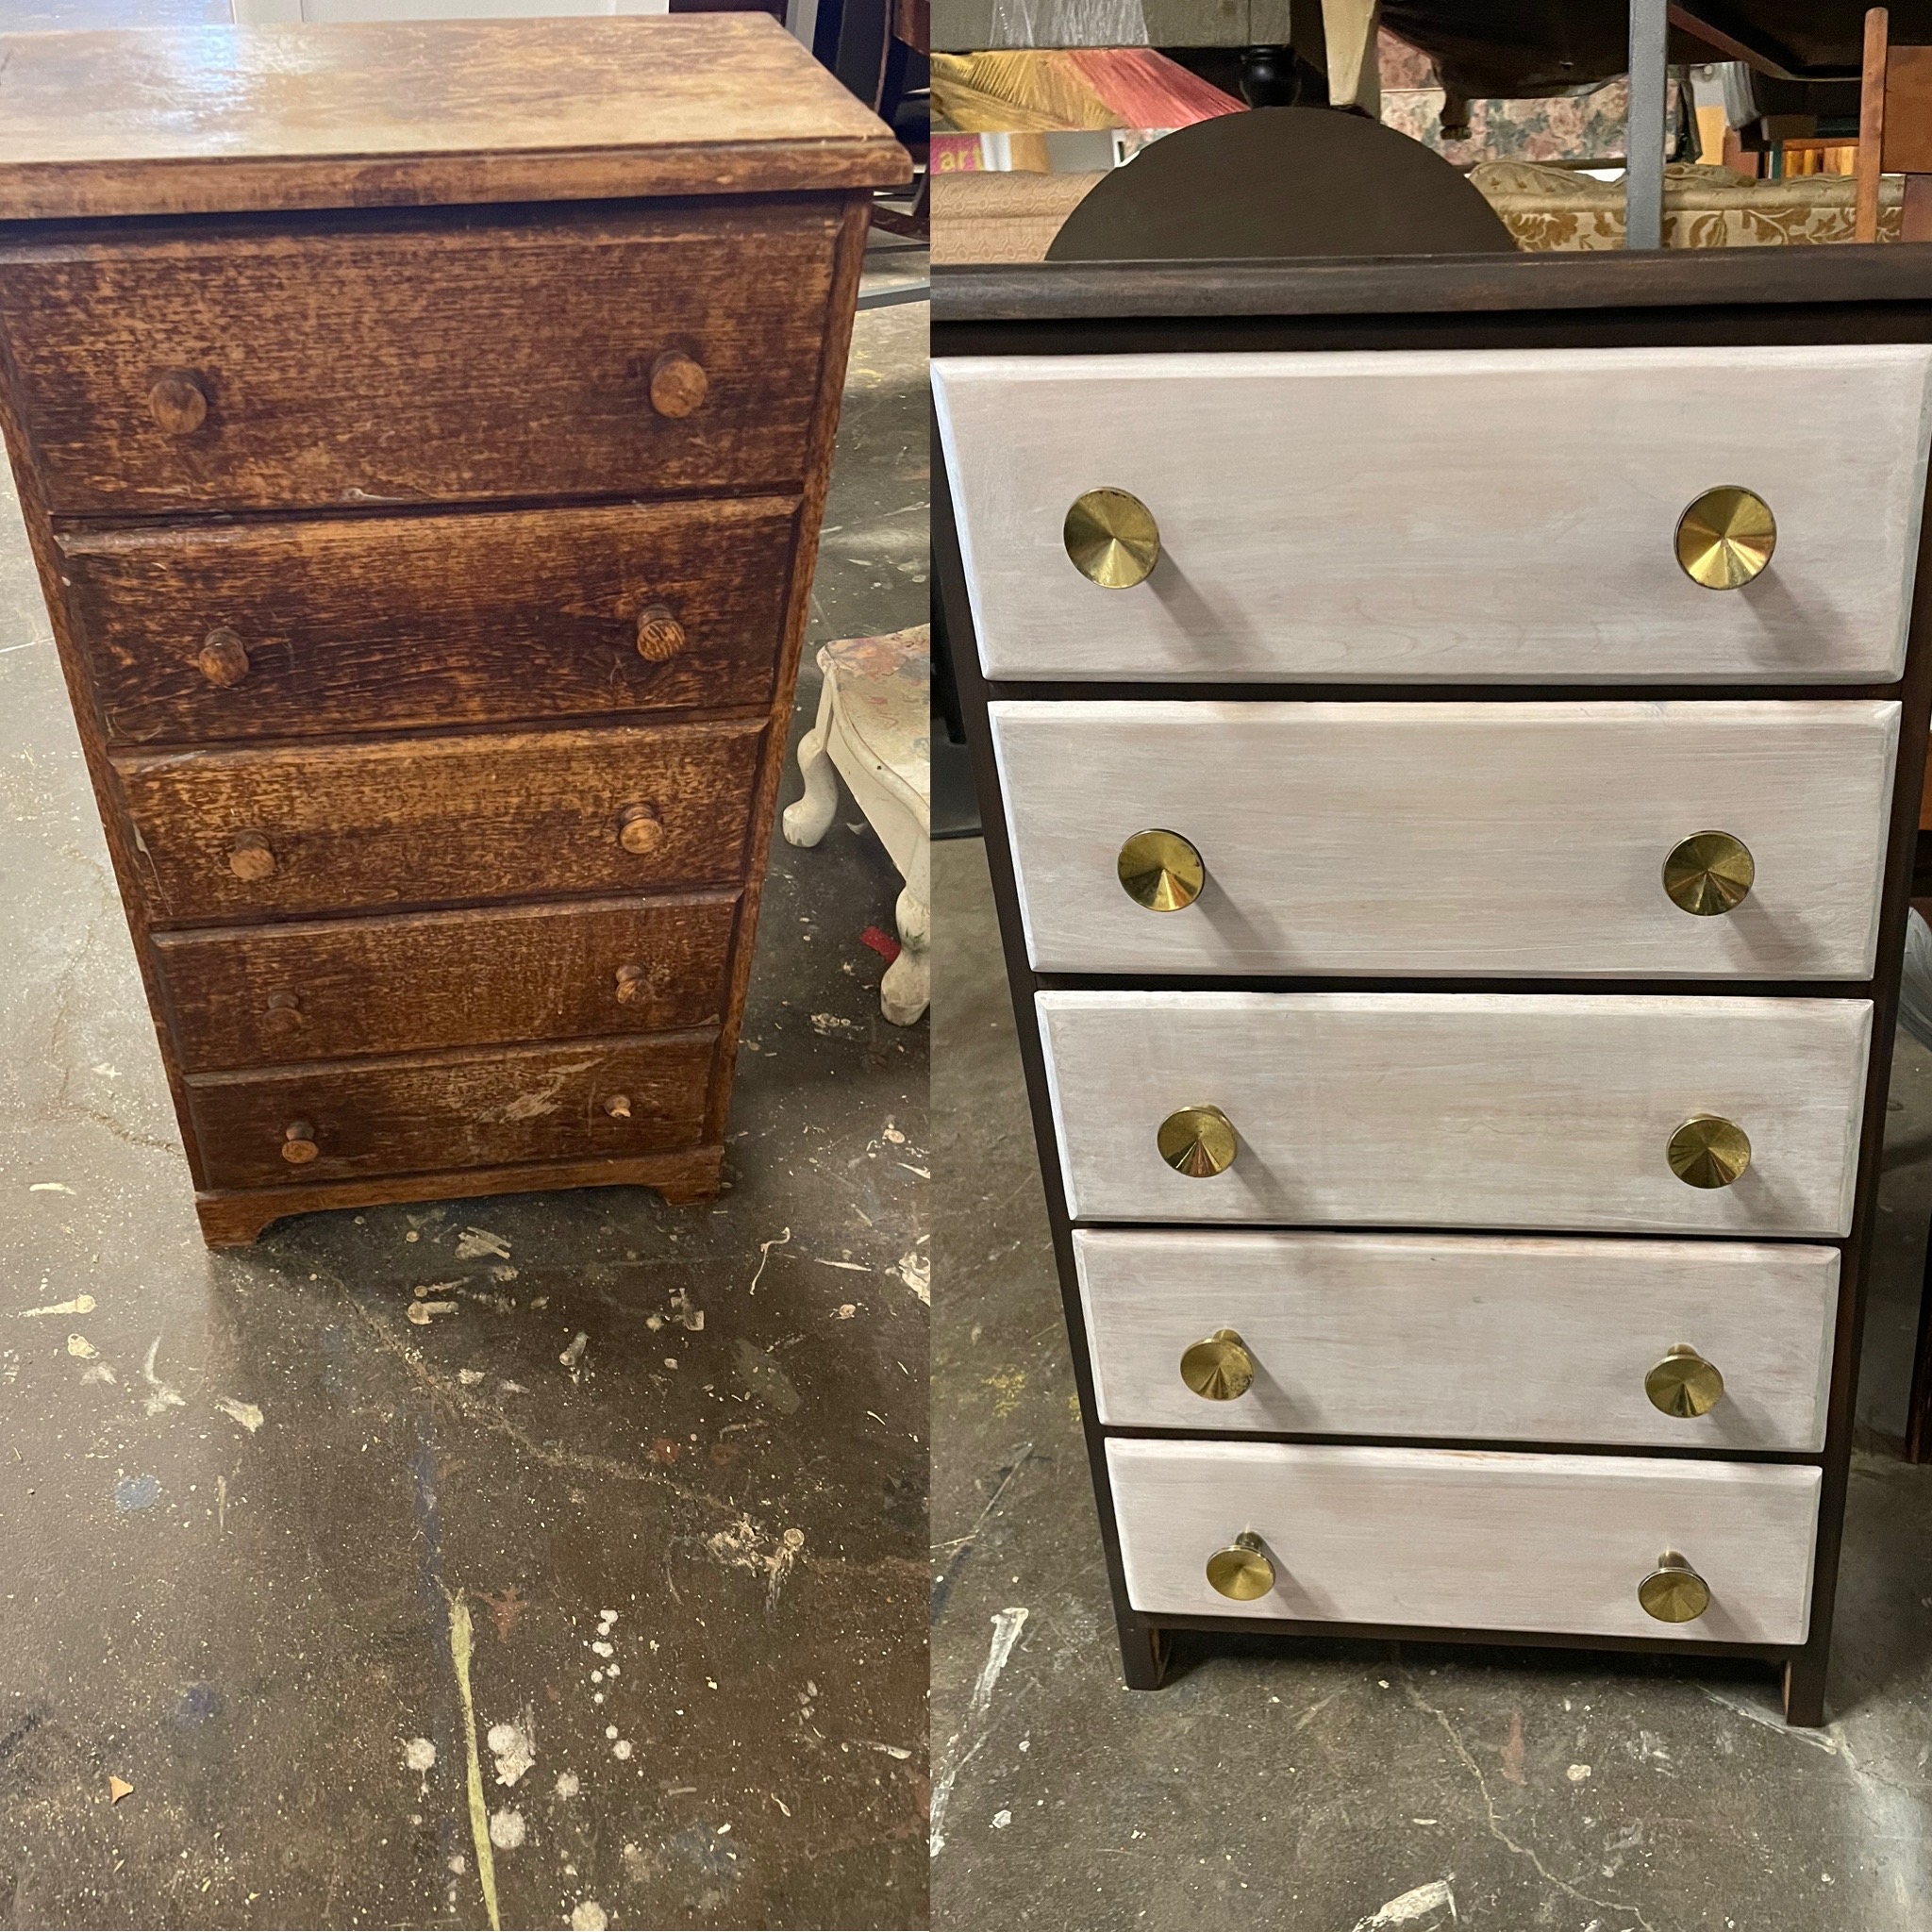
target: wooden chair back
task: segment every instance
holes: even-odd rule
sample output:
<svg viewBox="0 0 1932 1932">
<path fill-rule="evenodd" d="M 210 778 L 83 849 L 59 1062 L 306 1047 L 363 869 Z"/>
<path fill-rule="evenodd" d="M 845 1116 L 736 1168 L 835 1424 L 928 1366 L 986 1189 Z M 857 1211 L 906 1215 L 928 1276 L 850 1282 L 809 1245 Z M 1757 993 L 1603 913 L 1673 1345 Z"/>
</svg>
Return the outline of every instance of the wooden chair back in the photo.
<svg viewBox="0 0 1932 1932">
<path fill-rule="evenodd" d="M 1888 9 L 1874 7 L 1865 16 L 1854 241 L 1876 242 L 1880 175 L 1890 172 L 1906 176 L 1900 240 L 1932 242 L 1932 46 L 1897 46 L 1890 44 Z"/>
</svg>

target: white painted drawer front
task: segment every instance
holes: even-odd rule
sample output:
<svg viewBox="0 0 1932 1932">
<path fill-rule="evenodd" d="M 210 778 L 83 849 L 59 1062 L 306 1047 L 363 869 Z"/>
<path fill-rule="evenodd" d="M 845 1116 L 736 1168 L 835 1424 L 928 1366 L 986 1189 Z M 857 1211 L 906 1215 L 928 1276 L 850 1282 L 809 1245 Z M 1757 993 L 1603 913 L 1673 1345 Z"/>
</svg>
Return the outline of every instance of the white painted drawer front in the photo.
<svg viewBox="0 0 1932 1932">
<path fill-rule="evenodd" d="M 1070 1211 L 1076 1220 L 1839 1235 L 1848 1232 L 1872 1007 L 1860 1000 L 1575 995 L 1043 991 L 1036 995 Z M 1700 1112 L 1732 1120 L 1751 1138 L 1752 1161 L 1732 1186 L 1704 1189 L 1678 1181 L 1665 1159 L 1671 1134 Z M 1158 1154 L 1157 1129 L 1171 1112 L 1215 1106 L 1233 1123 L 1240 1152 L 1224 1173 L 1200 1179 L 1174 1173 Z"/>
<path fill-rule="evenodd" d="M 1887 680 L 1900 675 L 1925 467 L 1929 348 L 1840 346 L 965 358 L 935 361 L 933 377 L 982 661 L 993 678 L 1530 682 Z M 1757 491 L 1776 518 L 1775 554 L 1759 578 L 1733 592 L 1701 589 L 1676 564 L 1674 528 L 1691 500 L 1726 484 Z M 1138 495 L 1159 525 L 1160 559 L 1147 580 L 1126 591 L 1097 588 L 1070 562 L 1061 532 L 1069 506 L 1099 487 Z"/>
<path fill-rule="evenodd" d="M 1808 700 L 1707 703 L 1447 703 L 1002 702 L 990 707 L 1031 960 L 1039 971 L 1161 973 L 1868 977 L 1873 968 L 1899 717 L 1894 702 Z M 1694 917 L 1672 903 L 1661 883 L 1664 859 L 1680 840 L 1705 830 L 1726 830 L 1751 849 L 1757 878 L 1730 914 Z M 1122 842 L 1150 826 L 1179 833 L 1200 851 L 1208 883 L 1185 910 L 1151 913 L 1124 891 L 1116 871 Z"/>
<path fill-rule="evenodd" d="M 1806 1640 L 1821 1474 L 1816 1467 L 1626 1457 L 1237 1443 L 1112 1440 L 1107 1443 L 1127 1595 L 1135 1608 L 1152 1613 L 1321 1620 L 1344 1623 L 1788 1644 Z M 1661 1624 L 1640 1608 L 1637 1587 L 1667 1548 L 1685 1557 L 1710 1588 L 1708 1610 L 1689 1624 Z M 1248 1603 L 1223 1598 L 1205 1580 L 1207 1557 L 1245 1530 L 1260 1535 L 1275 1571 L 1274 1589 Z"/>
<path fill-rule="evenodd" d="M 1108 1229 L 1077 1229 L 1074 1242 L 1101 1423 L 1121 1426 L 1810 1452 L 1824 1445 L 1840 1262 L 1837 1249 L 1793 1244 Z M 1704 1417 L 1679 1420 L 1656 1408 L 1644 1393 L 1645 1374 L 1675 1345 L 1690 1345 L 1724 1375 L 1724 1394 Z M 1188 1347 L 1221 1329 L 1235 1330 L 1256 1364 L 1253 1384 L 1235 1399 L 1203 1399 L 1183 1382 L 1178 1364 Z"/>
</svg>

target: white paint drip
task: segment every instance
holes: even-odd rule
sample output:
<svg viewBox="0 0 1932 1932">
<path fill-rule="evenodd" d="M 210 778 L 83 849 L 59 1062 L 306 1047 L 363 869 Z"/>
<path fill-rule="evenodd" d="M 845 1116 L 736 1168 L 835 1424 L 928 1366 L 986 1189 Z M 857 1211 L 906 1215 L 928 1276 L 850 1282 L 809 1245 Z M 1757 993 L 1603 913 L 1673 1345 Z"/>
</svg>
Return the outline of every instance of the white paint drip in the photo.
<svg viewBox="0 0 1932 1932">
<path fill-rule="evenodd" d="M 993 1634 L 986 1662 L 975 1684 L 969 1705 L 969 1718 L 984 1715 L 989 1708 L 995 1686 L 1007 1664 L 1030 1612 L 1024 1606 L 1001 1609 L 992 1616 Z"/>
<path fill-rule="evenodd" d="M 104 1361 L 93 1362 L 82 1374 L 82 1383 L 113 1386 L 118 1384 L 118 1377 L 113 1368 Z"/>
<path fill-rule="evenodd" d="M 58 1182 L 39 1182 L 30 1184 L 28 1191 L 46 1192 L 56 1192 L 72 1196 L 75 1193 L 75 1190 L 63 1183 Z"/>
<path fill-rule="evenodd" d="M 570 1921 L 572 1932 L 606 1932 L 608 1917 L 600 1903 L 593 1899 L 582 1901 L 573 1908 Z"/>
<path fill-rule="evenodd" d="M 98 1306 L 93 1296 L 85 1293 L 66 1301 L 19 1311 L 21 1319 L 62 1315 L 84 1315 L 93 1312 Z"/>
<path fill-rule="evenodd" d="M 185 1399 L 175 1388 L 160 1380 L 156 1372 L 156 1364 L 161 1338 L 158 1334 L 151 1344 L 143 1362 L 142 1374 L 151 1391 L 145 1401 L 145 1411 L 151 1418 L 170 1407 L 186 1407 Z"/>
<path fill-rule="evenodd" d="M 806 1541 L 804 1532 L 794 1527 L 786 1529 L 778 1539 L 769 1541 L 747 1515 L 727 1529 L 718 1531 L 705 1541 L 709 1553 L 722 1564 L 765 1574 L 768 1609 L 774 1607 L 786 1577 L 802 1554 Z"/>
<path fill-rule="evenodd" d="M 525 1843 L 526 1832 L 525 1823 L 520 1811 L 506 1807 L 489 1815 L 488 1833 L 491 1843 L 499 1850 L 516 1849 Z"/>
<path fill-rule="evenodd" d="M 458 1313 L 459 1304 L 447 1300 L 420 1300 L 411 1302 L 407 1310 L 407 1318 L 413 1325 L 427 1325 L 434 1316 Z"/>
<path fill-rule="evenodd" d="M 587 1332 L 579 1331 L 558 1357 L 560 1364 L 572 1372 L 573 1380 L 576 1379 L 579 1367 L 587 1352 L 590 1339 Z"/>
<path fill-rule="evenodd" d="M 633 1753 L 633 1745 L 631 1740 L 620 1738 L 612 1744 L 612 1756 L 620 1760 L 628 1760 Z"/>
<path fill-rule="evenodd" d="M 513 1786 L 534 1767 L 535 1759 L 532 1713 L 526 1709 L 522 1724 L 503 1723 L 491 1726 L 485 1740 L 494 1759 L 498 1783 L 507 1787 Z"/>
<path fill-rule="evenodd" d="M 568 1800 L 579 1795 L 581 1789 L 580 1779 L 575 1773 L 563 1772 L 557 1777 L 555 1788 L 556 1795 L 560 1799 Z"/>
<path fill-rule="evenodd" d="M 916 1251 L 902 1257 L 897 1265 L 900 1276 L 924 1305 L 930 1306 L 930 1257 L 921 1256 Z"/>
<path fill-rule="evenodd" d="M 262 1426 L 264 1416 L 259 1407 L 232 1398 L 222 1398 L 215 1406 L 252 1434 Z"/>
<path fill-rule="evenodd" d="M 769 1259 L 769 1254 L 773 1248 L 789 1244 L 791 1239 L 791 1230 L 787 1226 L 781 1232 L 780 1236 L 760 1244 L 760 1261 L 749 1286 L 748 1292 L 754 1294 Z"/>
<path fill-rule="evenodd" d="M 405 1747 L 404 1761 L 408 1770 L 425 1774 L 435 1766 L 437 1757 L 436 1745 L 426 1738 L 418 1737 L 408 1741 Z"/>
<path fill-rule="evenodd" d="M 66 1352 L 72 1357 L 81 1359 L 91 1360 L 98 1357 L 99 1350 L 81 1334 L 69 1334 L 66 1343 Z"/>
<path fill-rule="evenodd" d="M 1410 1924 L 1427 1915 L 1446 1908 L 1452 1921 L 1457 1921 L 1458 1916 L 1450 1882 L 1441 1878 L 1414 1889 L 1387 1902 L 1372 1915 L 1358 1921 L 1353 1932 L 1384 1932 L 1384 1928 Z"/>
<path fill-rule="evenodd" d="M 458 1259 L 472 1259 L 488 1256 L 507 1260 L 510 1254 L 509 1243 L 506 1239 L 489 1230 L 470 1225 L 460 1232 L 454 1251 Z"/>
</svg>

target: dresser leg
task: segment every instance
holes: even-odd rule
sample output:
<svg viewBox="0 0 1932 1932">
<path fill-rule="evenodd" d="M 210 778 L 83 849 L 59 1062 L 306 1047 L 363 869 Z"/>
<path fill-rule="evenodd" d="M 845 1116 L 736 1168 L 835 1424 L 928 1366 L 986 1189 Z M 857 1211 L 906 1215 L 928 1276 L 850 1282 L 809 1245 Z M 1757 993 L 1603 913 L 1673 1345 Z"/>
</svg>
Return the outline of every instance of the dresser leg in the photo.
<svg viewBox="0 0 1932 1932">
<path fill-rule="evenodd" d="M 1783 1691 L 1784 1712 L 1788 1724 L 1800 1727 L 1819 1727 L 1825 1722 L 1824 1694 L 1828 1657 L 1808 1649 L 1787 1661 L 1784 1668 Z"/>
<path fill-rule="evenodd" d="M 1164 1630 L 1135 1621 L 1122 1623 L 1119 1630 L 1124 1679 L 1128 1688 L 1139 1690 L 1154 1690 L 1162 1687 L 1169 1661 L 1169 1636 Z"/>
</svg>

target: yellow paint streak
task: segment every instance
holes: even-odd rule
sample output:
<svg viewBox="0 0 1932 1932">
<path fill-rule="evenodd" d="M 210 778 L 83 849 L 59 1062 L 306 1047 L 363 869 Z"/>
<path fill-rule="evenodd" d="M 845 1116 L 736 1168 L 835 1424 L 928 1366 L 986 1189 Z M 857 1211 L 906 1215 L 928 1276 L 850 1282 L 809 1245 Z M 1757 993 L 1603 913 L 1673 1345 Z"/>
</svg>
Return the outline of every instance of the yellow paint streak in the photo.
<svg viewBox="0 0 1932 1932">
<path fill-rule="evenodd" d="M 477 1867 L 491 1932 L 501 1932 L 492 1854 L 478 1748 L 471 1676 L 473 1627 L 468 1603 L 461 1593 L 447 1593 L 453 1657 L 462 1709 L 465 1740 L 468 1807 Z"/>
</svg>

